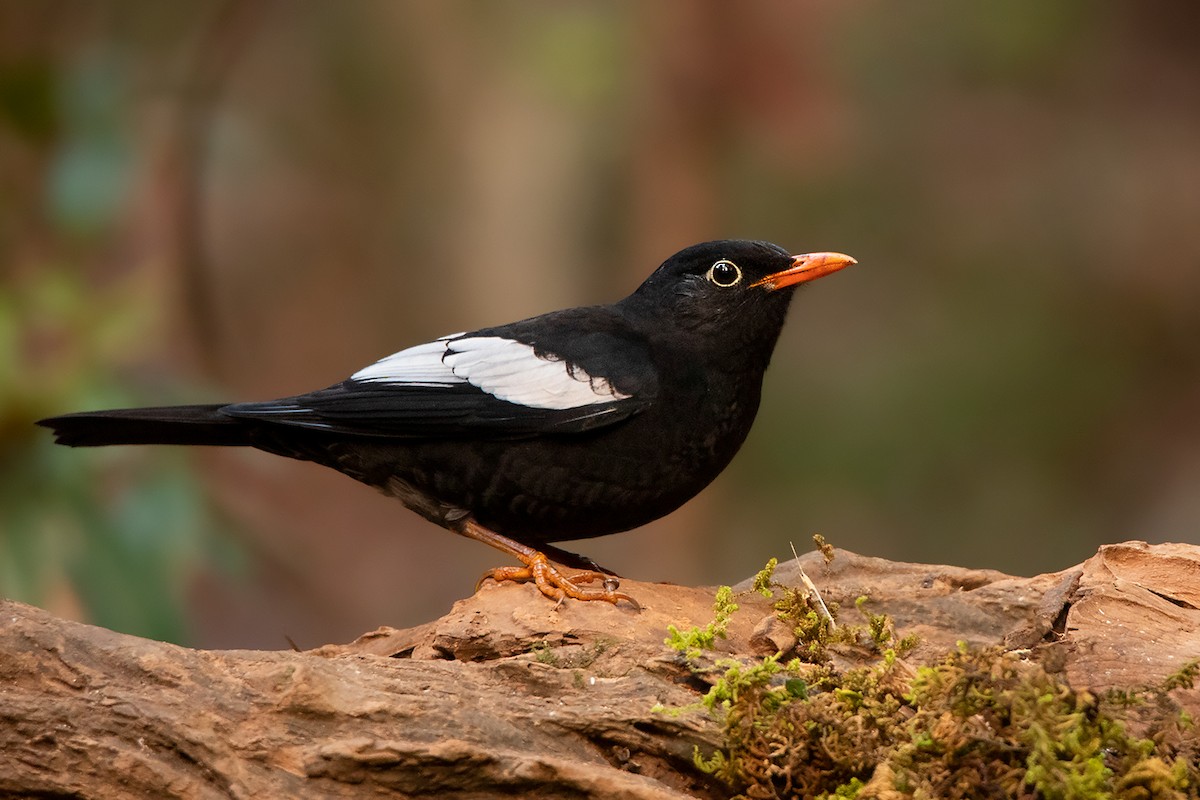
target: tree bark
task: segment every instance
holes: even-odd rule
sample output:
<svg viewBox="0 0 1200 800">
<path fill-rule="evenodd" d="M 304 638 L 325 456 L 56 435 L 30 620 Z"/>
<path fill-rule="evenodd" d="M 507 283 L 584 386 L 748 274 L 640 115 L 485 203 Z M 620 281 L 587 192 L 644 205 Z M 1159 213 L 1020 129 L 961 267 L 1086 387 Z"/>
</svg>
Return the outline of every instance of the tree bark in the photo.
<svg viewBox="0 0 1200 800">
<path fill-rule="evenodd" d="M 657 704 L 679 707 L 695 703 L 706 687 L 704 674 L 663 643 L 668 627 L 703 626 L 712 620 L 714 589 L 624 582 L 645 609 L 568 601 L 557 608 L 528 585 L 487 585 L 436 621 L 408 630 L 381 628 L 350 643 L 306 651 L 197 651 L 69 622 L 17 602 L 0 603 L 0 794 L 49 797 L 418 797 L 479 798 L 507 794 L 535 797 L 622 798 L 723 797 L 728 791 L 693 764 L 693 751 L 710 752 L 721 744 L 721 724 L 701 710 L 672 715 L 652 710 Z M 907 658 L 915 664 L 936 659 L 959 643 L 1029 650 L 1078 689 L 1130 688 L 1154 684 L 1200 656 L 1200 547 L 1131 542 L 1104 547 L 1084 564 L 1056 573 L 1021 579 L 992 571 L 890 562 L 839 551 L 830 565 L 815 553 L 778 567 L 775 581 L 794 586 L 800 564 L 827 600 L 853 612 L 855 598 L 867 595 L 871 612 L 891 614 L 899 634 L 918 633 L 921 642 Z M 717 656 L 756 660 L 778 646 L 767 631 L 773 602 L 751 591 L 741 584 L 727 638 L 717 640 Z M 1200 716 L 1198 693 L 1184 689 L 1178 698 L 1193 716 Z"/>
</svg>

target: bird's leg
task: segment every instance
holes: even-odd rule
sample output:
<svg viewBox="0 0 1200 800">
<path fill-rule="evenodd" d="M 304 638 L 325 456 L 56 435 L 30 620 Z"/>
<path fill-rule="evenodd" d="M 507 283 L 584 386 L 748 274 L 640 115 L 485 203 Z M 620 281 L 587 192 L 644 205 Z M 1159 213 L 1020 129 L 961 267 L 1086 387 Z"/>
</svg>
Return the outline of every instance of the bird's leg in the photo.
<svg viewBox="0 0 1200 800">
<path fill-rule="evenodd" d="M 550 545 L 543 545 L 540 550 L 552 561 L 558 565 L 589 572 L 598 572 L 614 578 L 620 577 L 610 570 L 598 564 L 590 557 L 575 553 Z"/>
<path fill-rule="evenodd" d="M 566 597 L 586 601 L 601 600 L 615 604 L 624 599 L 640 611 L 640 605 L 631 597 L 616 590 L 615 580 L 609 575 L 594 571 L 584 571 L 568 577 L 541 552 L 488 529 L 468 518 L 455 532 L 489 545 L 521 561 L 524 567 L 499 567 L 488 571 L 481 578 L 476 588 L 489 578 L 495 581 L 532 581 L 544 595 L 561 603 Z M 578 583 L 590 583 L 595 581 L 604 581 L 604 589 L 581 588 Z"/>
</svg>

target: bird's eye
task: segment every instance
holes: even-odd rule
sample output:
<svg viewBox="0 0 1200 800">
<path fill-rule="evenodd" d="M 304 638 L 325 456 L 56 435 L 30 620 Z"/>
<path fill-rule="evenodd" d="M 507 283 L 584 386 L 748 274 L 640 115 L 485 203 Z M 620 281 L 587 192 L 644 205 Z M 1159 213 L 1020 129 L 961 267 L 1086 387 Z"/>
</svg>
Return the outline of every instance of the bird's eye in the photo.
<svg viewBox="0 0 1200 800">
<path fill-rule="evenodd" d="M 731 261 L 723 259 L 714 263 L 706 274 L 706 278 L 715 285 L 725 288 L 732 287 L 741 281 L 742 273 L 739 267 Z"/>
</svg>

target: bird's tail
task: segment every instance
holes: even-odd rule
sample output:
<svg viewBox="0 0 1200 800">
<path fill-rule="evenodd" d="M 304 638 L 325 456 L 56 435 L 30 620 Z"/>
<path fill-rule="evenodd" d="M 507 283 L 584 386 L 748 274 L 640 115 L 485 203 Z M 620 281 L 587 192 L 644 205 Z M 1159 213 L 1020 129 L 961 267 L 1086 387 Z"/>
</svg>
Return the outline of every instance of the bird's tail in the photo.
<svg viewBox="0 0 1200 800">
<path fill-rule="evenodd" d="M 57 443 L 74 447 L 126 444 L 161 444 L 239 446 L 250 445 L 249 433 L 244 422 L 221 413 L 222 404 L 109 410 L 76 413 L 40 420 L 37 424 L 54 430 Z"/>
</svg>

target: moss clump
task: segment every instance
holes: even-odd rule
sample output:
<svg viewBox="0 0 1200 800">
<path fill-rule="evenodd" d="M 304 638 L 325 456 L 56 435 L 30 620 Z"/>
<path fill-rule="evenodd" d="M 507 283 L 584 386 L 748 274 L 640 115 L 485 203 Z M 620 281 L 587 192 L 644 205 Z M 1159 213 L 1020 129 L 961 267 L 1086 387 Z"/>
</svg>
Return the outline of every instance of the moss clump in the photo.
<svg viewBox="0 0 1200 800">
<path fill-rule="evenodd" d="M 773 587 L 777 584 L 773 584 L 773 574 L 778 565 L 778 558 L 772 557 L 768 561 L 762 570 L 755 574 L 752 583 L 752 590 L 758 593 L 765 598 L 772 598 L 774 595 Z"/>
<path fill-rule="evenodd" d="M 826 564 L 830 563 L 834 560 L 836 551 L 833 545 L 827 542 L 822 534 L 817 533 L 811 536 L 815 547 L 821 552 Z"/>
<path fill-rule="evenodd" d="M 837 677 L 829 667 L 810 668 L 800 693 L 761 679 L 748 683 L 746 674 L 735 675 L 739 683 L 723 713 L 725 746 L 708 758 L 697 757 L 697 765 L 749 797 L 813 797 L 841 790 L 843 797 L 870 776 L 878 754 L 891 744 L 890 730 L 902 706 L 902 681 L 891 680 L 893 667 L 875 670 L 859 669 Z M 727 693 L 719 683 L 708 694 L 719 696 Z M 883 687 L 894 684 L 891 692 Z"/>
<path fill-rule="evenodd" d="M 817 664 L 827 663 L 831 657 L 829 649 L 833 646 L 842 645 L 863 649 L 869 655 L 881 655 L 888 659 L 903 657 L 920 643 L 915 633 L 900 638 L 889 615 L 873 614 L 868 609 L 869 597 L 861 596 L 855 600 L 855 608 L 861 615 L 864 622 L 857 624 L 837 624 L 836 619 L 840 610 L 837 603 L 831 602 L 827 604 L 817 598 L 809 588 L 787 586 L 775 582 L 772 576 L 778 560 L 772 558 L 754 578 L 753 589 L 767 597 L 778 597 L 773 606 L 777 619 L 792 625 L 797 642 L 793 655 L 808 663 Z M 820 539 L 818 546 L 829 547 L 818 534 L 813 539 Z"/>
<path fill-rule="evenodd" d="M 543 640 L 532 643 L 530 647 L 530 651 L 537 662 L 550 666 L 558 666 L 558 657 L 552 644 L 548 641 Z"/>
<path fill-rule="evenodd" d="M 668 625 L 668 637 L 663 641 L 666 645 L 682 653 L 690 660 L 698 658 L 702 651 L 712 649 L 716 639 L 726 637 L 729 620 L 739 607 L 733 599 L 734 595 L 731 586 L 722 586 L 717 590 L 714 605 L 714 620 L 703 627 L 694 627 L 681 630 L 672 625 Z"/>
<path fill-rule="evenodd" d="M 746 798 L 907 796 L 933 798 L 1197 798 L 1200 773 L 1196 743 L 1181 745 L 1179 713 L 1161 715 L 1149 728 L 1149 738 L 1138 738 L 1126 732 L 1131 705 L 1072 690 L 1034 662 L 995 649 L 972 651 L 964 647 L 937 664 L 913 670 L 897 659 L 881 659 L 875 664 L 838 673 L 826 665 L 808 673 L 801 693 L 779 685 L 775 675 L 784 667 L 766 664 L 726 672 L 726 678 L 711 690 L 709 707 L 723 716 L 726 745 L 711 756 L 696 761 Z M 1140 692 L 1146 703 L 1169 707 L 1168 684 Z"/>
<path fill-rule="evenodd" d="M 907 656 L 919 643 L 919 638 L 914 632 L 899 638 L 890 615 L 884 614 L 873 614 L 867 608 L 870 599 L 866 596 L 861 596 L 855 600 L 856 609 L 865 617 L 865 637 L 871 649 L 888 661 Z M 861 634 L 856 632 L 856 636 L 861 642 L 863 638 Z"/>
<path fill-rule="evenodd" d="M 1169 692 L 1192 688 L 1200 674 L 1200 662 L 1189 663 L 1157 686 L 1096 695 L 1074 690 L 1036 661 L 997 648 L 971 651 L 964 643 L 936 664 L 913 669 L 902 657 L 916 645 L 915 636 L 899 637 L 889 616 L 870 613 L 868 597 L 854 602 L 864 621 L 855 625 L 836 624 L 837 605 L 831 603 L 827 611 L 805 591 L 773 582 L 774 558 L 754 579 L 753 590 L 775 599 L 774 614 L 793 624 L 799 640 L 794 653 L 780 653 L 750 664 L 723 658 L 713 666 L 721 673 L 699 703 L 676 709 L 656 709 L 673 715 L 704 708 L 724 725 L 724 745 L 711 755 L 695 754 L 696 764 L 745 798 L 1036 798 L 1048 800 L 1150 800 L 1154 798 L 1200 798 L 1200 742 L 1191 719 Z M 713 624 L 681 632 L 672 626 L 667 643 L 693 660 L 723 634 L 737 606 L 728 586 L 718 591 Z M 856 650 L 868 663 L 842 672 L 833 667 L 829 648 Z M 1128 732 L 1135 725 L 1142 737 Z"/>
<path fill-rule="evenodd" d="M 615 642 L 612 638 L 599 637 L 589 645 L 566 644 L 545 639 L 531 643 L 529 651 L 535 661 L 541 664 L 562 669 L 585 669 L 596 663 L 605 652 L 612 648 Z"/>
</svg>

